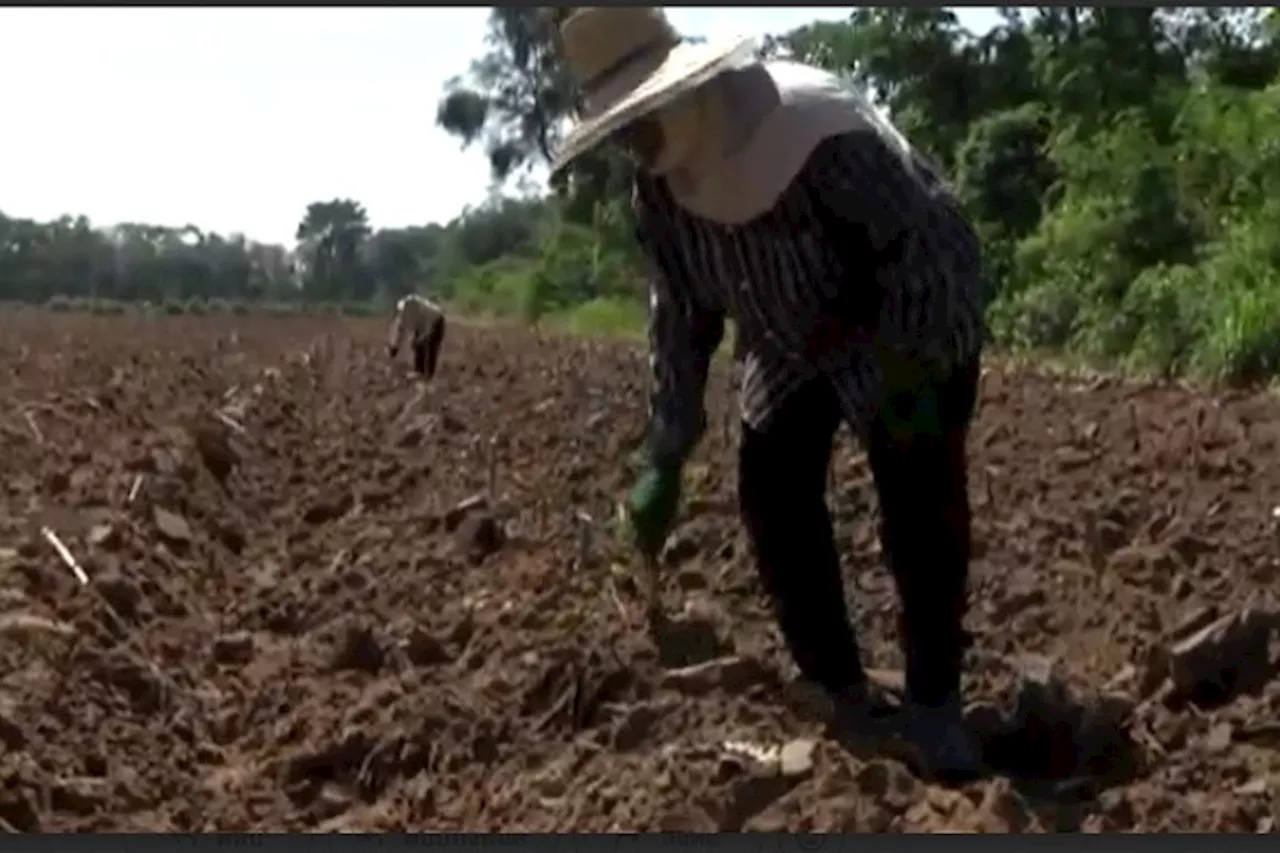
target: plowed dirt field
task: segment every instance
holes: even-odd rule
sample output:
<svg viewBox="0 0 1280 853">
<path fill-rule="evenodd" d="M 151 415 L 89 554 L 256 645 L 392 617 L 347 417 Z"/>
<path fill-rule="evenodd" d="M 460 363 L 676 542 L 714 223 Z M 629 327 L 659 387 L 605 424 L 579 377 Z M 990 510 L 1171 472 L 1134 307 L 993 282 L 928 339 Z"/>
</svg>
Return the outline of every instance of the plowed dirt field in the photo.
<svg viewBox="0 0 1280 853">
<path fill-rule="evenodd" d="M 922 783 L 886 752 L 840 745 L 793 683 L 736 523 L 727 380 L 718 374 L 709 395 L 712 427 L 690 470 L 686 516 L 665 557 L 664 604 L 717 634 L 675 669 L 659 659 L 646 631 L 630 555 L 614 531 L 615 504 L 631 481 L 626 459 L 643 424 L 644 352 L 632 345 L 559 339 L 522 330 L 456 329 L 445 345 L 440 376 L 425 391 L 385 354 L 382 322 L 249 318 L 147 320 L 30 314 L 0 319 L 0 486 L 0 826 L 14 831 L 707 831 L 749 829 L 838 831 L 1271 830 L 1280 782 L 1280 694 L 1270 661 L 1280 550 L 1273 508 L 1280 504 L 1280 406 L 1261 394 L 1212 397 L 1176 387 L 1040 375 L 989 361 L 970 449 L 978 550 L 972 590 L 971 718 L 985 733 L 990 774 L 959 789 Z M 892 588 L 879 560 L 870 474 L 853 441 L 842 440 L 830 492 L 865 655 L 890 685 L 898 668 Z"/>
</svg>

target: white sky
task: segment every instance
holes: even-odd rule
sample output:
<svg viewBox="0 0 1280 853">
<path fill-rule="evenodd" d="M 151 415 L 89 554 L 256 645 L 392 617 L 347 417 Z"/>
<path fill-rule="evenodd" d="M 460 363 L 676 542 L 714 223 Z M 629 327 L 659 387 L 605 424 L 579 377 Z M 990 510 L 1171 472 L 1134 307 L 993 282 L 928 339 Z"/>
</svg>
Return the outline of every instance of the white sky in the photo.
<svg viewBox="0 0 1280 853">
<path fill-rule="evenodd" d="M 171 225 L 193 224 L 225 233 L 239 231 L 254 239 L 291 244 L 297 223 L 309 202 L 349 196 L 365 204 L 375 228 L 446 221 L 484 197 L 488 182 L 488 163 L 478 148 L 465 151 L 433 123 L 443 83 L 481 55 L 488 8 L 0 8 L 0 80 L 5 81 L 0 134 L 0 212 L 45 220 L 67 213 L 86 214 L 98 225 L 127 221 Z M 671 20 L 686 33 L 708 36 L 780 33 L 814 20 L 846 18 L 849 8 L 813 7 L 743 8 L 669 8 Z M 964 26 L 983 32 L 998 20 L 993 8 L 957 9 Z"/>
</svg>

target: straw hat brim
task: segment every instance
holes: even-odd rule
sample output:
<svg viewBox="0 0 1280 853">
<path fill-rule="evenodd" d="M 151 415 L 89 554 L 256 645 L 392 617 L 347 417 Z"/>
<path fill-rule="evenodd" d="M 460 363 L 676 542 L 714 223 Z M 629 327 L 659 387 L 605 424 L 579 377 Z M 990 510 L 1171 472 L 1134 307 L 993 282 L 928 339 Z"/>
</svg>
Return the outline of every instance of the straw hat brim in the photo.
<svg viewBox="0 0 1280 853">
<path fill-rule="evenodd" d="M 551 166 L 551 174 L 555 175 L 571 162 L 597 146 L 626 125 L 669 104 L 724 72 L 755 60 L 755 40 L 749 36 L 721 42 L 681 42 L 672 49 L 661 65 L 636 86 L 599 114 L 580 123 L 571 130 Z"/>
</svg>

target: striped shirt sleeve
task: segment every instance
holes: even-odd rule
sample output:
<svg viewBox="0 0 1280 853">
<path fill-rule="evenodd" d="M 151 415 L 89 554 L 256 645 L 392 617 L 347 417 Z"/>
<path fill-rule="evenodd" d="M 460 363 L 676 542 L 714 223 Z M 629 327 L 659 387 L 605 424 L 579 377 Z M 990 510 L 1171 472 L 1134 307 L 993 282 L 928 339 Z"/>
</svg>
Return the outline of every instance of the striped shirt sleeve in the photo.
<svg viewBox="0 0 1280 853">
<path fill-rule="evenodd" d="M 648 326 L 652 388 L 650 400 L 649 451 L 652 460 L 658 464 L 680 464 L 694 448 L 705 427 L 704 393 L 710 361 L 724 334 L 724 313 L 699 306 L 690 294 L 689 272 L 672 239 L 657 233 L 643 223 L 637 229 L 637 238 L 651 265 Z"/>
</svg>

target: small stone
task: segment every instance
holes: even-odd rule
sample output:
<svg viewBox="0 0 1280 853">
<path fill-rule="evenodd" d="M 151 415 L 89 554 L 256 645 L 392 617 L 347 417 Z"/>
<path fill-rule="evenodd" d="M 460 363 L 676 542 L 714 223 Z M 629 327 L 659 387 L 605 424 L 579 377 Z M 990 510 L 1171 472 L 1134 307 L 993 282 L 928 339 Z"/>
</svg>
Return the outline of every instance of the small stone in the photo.
<svg viewBox="0 0 1280 853">
<path fill-rule="evenodd" d="M 1235 794 L 1243 796 L 1262 796 L 1267 794 L 1270 788 L 1270 780 L 1265 776 L 1258 776 L 1235 788 Z"/>
<path fill-rule="evenodd" d="M 918 798 L 919 783 L 907 768 L 899 762 L 886 760 L 874 760 L 868 762 L 861 767 L 854 778 L 859 791 L 870 799 L 882 804 L 892 811 L 902 812 Z"/>
<path fill-rule="evenodd" d="M 112 782 L 106 779 L 87 777 L 76 777 L 61 780 L 53 785 L 50 790 L 50 803 L 54 811 L 70 813 L 82 816 L 88 816 L 93 814 L 105 805 L 110 798 Z"/>
<path fill-rule="evenodd" d="M 363 625 L 351 624 L 346 627 L 336 647 L 332 663 L 333 668 L 341 670 L 345 669 L 356 670 L 372 673 L 379 671 L 385 663 L 385 652 L 371 628 Z"/>
<path fill-rule="evenodd" d="M 12 709 L 0 708 L 0 745 L 3 745 L 8 752 L 16 752 L 24 748 L 27 742 L 27 736 Z"/>
<path fill-rule="evenodd" d="M 9 786 L 0 786 L 0 821 L 10 826 L 16 831 L 26 833 L 39 833 L 43 829 L 36 793 L 23 786 L 11 785 Z"/>
<path fill-rule="evenodd" d="M 1134 817 L 1132 805 L 1127 792 L 1122 788 L 1113 788 L 1101 792 L 1098 797 L 1098 810 L 1107 820 L 1109 827 L 1114 828 L 1126 828 L 1132 826 Z"/>
<path fill-rule="evenodd" d="M 117 529 L 112 524 L 98 524 L 91 528 L 87 536 L 87 540 L 90 545 L 96 547 L 112 548 L 119 543 L 119 538 Z"/>
<path fill-rule="evenodd" d="M 344 490 L 314 500 L 303 513 L 302 520 L 306 524 L 315 526 L 330 523 L 345 516 L 354 506 L 355 501 L 354 496 L 350 491 Z"/>
<path fill-rule="evenodd" d="M 109 763 L 105 756 L 95 753 L 87 753 L 83 759 L 84 775 L 96 778 L 103 778 L 109 775 Z"/>
<path fill-rule="evenodd" d="M 411 449 L 420 446 L 424 441 L 433 425 L 433 421 L 429 418 L 424 417 L 416 420 L 404 428 L 396 442 L 396 446 L 401 449 Z"/>
<path fill-rule="evenodd" d="M 781 774 L 786 777 L 795 777 L 808 774 L 813 768 L 814 764 L 813 754 L 816 748 L 817 742 L 811 739 L 793 739 L 782 746 L 779 756 L 779 769 Z"/>
<path fill-rule="evenodd" d="M 213 532 L 219 542 L 233 554 L 240 555 L 243 551 L 247 543 L 246 533 L 235 521 L 222 520 L 214 524 Z"/>
<path fill-rule="evenodd" d="M 1234 729 L 1230 723 L 1224 722 L 1214 725 L 1206 736 L 1204 742 L 1205 749 L 1211 753 L 1221 753 L 1229 750 L 1232 744 Z"/>
<path fill-rule="evenodd" d="M 213 647 L 213 656 L 215 661 L 222 665 L 243 665 L 252 661 L 255 653 L 255 640 L 253 634 L 247 631 L 239 631 L 233 633 L 225 634 L 215 639 Z"/>
<path fill-rule="evenodd" d="M 446 664 L 452 661 L 453 657 L 449 652 L 444 642 L 420 627 L 415 627 L 404 644 L 404 650 L 407 657 L 415 666 L 430 667 Z"/>
<path fill-rule="evenodd" d="M 880 798 L 888 791 L 891 783 L 892 771 L 887 762 L 882 760 L 875 760 L 864 764 L 858 771 L 854 779 L 860 792 L 872 798 Z"/>
<path fill-rule="evenodd" d="M 333 783 L 324 783 L 311 807 L 314 814 L 322 819 L 331 818 L 347 812 L 353 803 L 353 797 L 343 789 Z"/>
<path fill-rule="evenodd" d="M 673 669 L 691 666 L 722 657 L 733 650 L 723 640 L 712 615 L 694 608 L 674 618 L 659 616 L 653 624 L 652 635 L 659 652 L 659 662 L 664 668 Z"/>
<path fill-rule="evenodd" d="M 446 411 L 440 417 L 438 423 L 443 430 L 452 434 L 457 434 L 466 431 L 467 427 L 466 423 L 451 413 Z"/>
<path fill-rule="evenodd" d="M 477 563 L 501 549 L 505 542 L 505 531 L 495 518 L 487 513 L 476 513 L 464 519 L 458 526 L 455 533 L 455 544 L 458 550 L 472 562 Z"/>
<path fill-rule="evenodd" d="M 641 703 L 631 707 L 617 724 L 612 734 L 612 746 L 615 751 L 626 752 L 640 747 L 649 737 L 667 707 L 652 703 Z"/>
<path fill-rule="evenodd" d="M 234 428 L 221 418 L 209 413 L 208 419 L 192 428 L 191 433 L 199 457 L 207 470 L 220 482 L 225 482 L 241 459 L 232 443 L 230 433 Z"/>
<path fill-rule="evenodd" d="M 1067 686 L 1061 679 L 1052 660 L 1040 657 L 1029 657 L 1021 668 L 1016 701 L 1015 718 L 1019 726 L 1024 726 L 1030 721 L 1034 720 L 1050 728 L 1071 723 L 1070 716 L 1074 704 Z"/>
<path fill-rule="evenodd" d="M 723 755 L 718 758 L 713 778 L 714 784 L 726 784 L 748 772 L 748 765 L 742 757 L 735 755 Z"/>
<path fill-rule="evenodd" d="M 973 820 L 975 827 L 982 831 L 992 833 L 1022 833 L 1036 827 L 1036 819 L 1028 804 L 1012 787 L 1007 779 L 997 779 L 987 786 L 982 800 L 978 806 Z"/>
<path fill-rule="evenodd" d="M 788 793 L 800 780 L 796 777 L 788 777 L 763 768 L 749 768 L 745 773 L 735 778 L 730 787 L 728 800 L 718 828 L 721 832 L 739 832 L 748 821 L 762 814 L 773 803 Z M 776 830 L 777 820 L 765 824 Z M 753 821 L 753 829 L 761 829 Z"/>
<path fill-rule="evenodd" d="M 1181 750 L 1188 742 L 1190 733 L 1191 723 L 1185 716 L 1170 713 L 1166 713 L 1157 717 L 1151 727 L 1153 733 L 1162 747 L 1167 751 Z"/>
<path fill-rule="evenodd" d="M 95 578 L 93 584 L 103 599 L 112 609 L 117 616 L 131 622 L 136 620 L 143 597 L 141 591 L 126 577 L 116 572 L 110 572 Z"/>
<path fill-rule="evenodd" d="M 695 557 L 700 553 L 701 547 L 698 541 L 686 531 L 682 531 L 671 537 L 664 548 L 660 559 L 664 565 L 675 567 L 679 566 Z"/>
<path fill-rule="evenodd" d="M 700 592 L 709 589 L 710 585 L 709 580 L 700 567 L 687 567 L 680 570 L 676 575 L 676 582 L 678 587 L 685 592 Z"/>
<path fill-rule="evenodd" d="M 59 471 L 50 473 L 45 479 L 45 490 L 52 495 L 57 496 L 66 490 L 70 484 L 70 476 L 65 472 Z"/>
<path fill-rule="evenodd" d="M 800 677 L 788 681 L 783 687 L 783 701 L 792 712 L 807 719 L 822 722 L 828 722 L 834 717 L 835 703 L 830 694 L 819 685 Z"/>
<path fill-rule="evenodd" d="M 1035 611 L 1042 607 L 1047 601 L 1047 596 L 1044 590 L 1038 586 L 1025 586 L 1025 587 L 1006 590 L 1002 596 L 994 602 L 991 614 L 992 622 L 998 625 L 1003 624 L 1020 615 Z"/>
<path fill-rule="evenodd" d="M 153 509 L 153 519 L 161 536 L 168 544 L 182 546 L 189 545 L 193 536 L 191 528 L 186 519 L 179 515 L 156 505 Z"/>
</svg>

